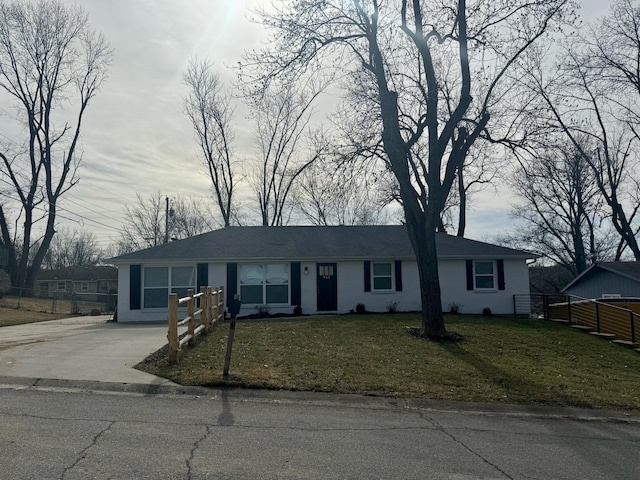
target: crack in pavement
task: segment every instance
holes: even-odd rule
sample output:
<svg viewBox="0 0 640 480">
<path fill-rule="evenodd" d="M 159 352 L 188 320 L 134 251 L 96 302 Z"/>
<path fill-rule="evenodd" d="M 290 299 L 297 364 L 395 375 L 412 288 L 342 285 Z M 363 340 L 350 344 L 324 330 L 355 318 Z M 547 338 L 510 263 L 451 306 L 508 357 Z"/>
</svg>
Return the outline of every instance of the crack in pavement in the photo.
<svg viewBox="0 0 640 480">
<path fill-rule="evenodd" d="M 461 446 L 470 453 L 475 456 L 481 460 L 486 464 L 490 466 L 500 473 L 506 478 L 510 480 L 514 480 L 514 478 L 505 471 L 495 464 L 490 461 L 479 453 L 475 451 L 461 440 L 460 440 L 454 435 L 446 430 L 444 426 L 440 425 L 437 421 L 427 416 L 421 412 L 420 417 L 433 425 L 435 429 L 441 432 L 450 438 L 456 443 Z"/>
<path fill-rule="evenodd" d="M 115 421 L 110 421 L 107 427 L 94 436 L 91 443 L 81 451 L 79 452 L 78 457 L 72 464 L 64 469 L 61 475 L 61 480 L 63 480 L 69 472 L 85 458 L 87 453 L 90 449 L 96 445 L 100 437 L 111 429 L 116 423 Z"/>
<path fill-rule="evenodd" d="M 272 425 L 242 424 L 236 423 L 229 425 L 223 422 L 219 422 L 208 424 L 181 422 L 153 421 L 142 420 L 120 419 L 118 423 L 149 425 L 162 425 L 200 427 L 201 426 L 208 427 L 249 429 L 262 430 L 278 430 L 324 432 L 368 432 L 433 430 L 434 428 L 422 426 L 379 427 L 375 426 L 369 427 L 329 427 L 295 426 Z M 115 423 L 115 421 L 108 419 L 61 417 L 38 415 L 23 413 L 17 414 L 0 411 L 0 416 L 28 418 L 41 420 L 87 422 L 110 422 Z"/>
<path fill-rule="evenodd" d="M 205 434 L 195 441 L 192 447 L 189 458 L 185 461 L 187 468 L 187 479 L 191 480 L 192 476 L 192 463 L 195 457 L 195 454 L 198 449 L 203 441 L 207 439 L 207 438 L 211 433 L 211 429 L 210 425 L 204 425 L 205 429 Z"/>
</svg>

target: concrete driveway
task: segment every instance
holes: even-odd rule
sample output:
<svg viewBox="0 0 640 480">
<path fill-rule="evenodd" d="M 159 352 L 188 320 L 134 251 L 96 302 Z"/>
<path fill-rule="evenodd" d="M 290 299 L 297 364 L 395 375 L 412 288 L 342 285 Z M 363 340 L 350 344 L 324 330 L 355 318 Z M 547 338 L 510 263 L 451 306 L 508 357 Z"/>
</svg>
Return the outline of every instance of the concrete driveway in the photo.
<svg viewBox="0 0 640 480">
<path fill-rule="evenodd" d="M 133 369 L 132 367 L 147 356 L 166 344 L 167 324 L 155 324 L 133 325 L 108 322 L 109 316 L 96 316 L 94 317 L 79 317 L 0 328 L 0 376 L 52 379 L 85 380 L 105 382 L 162 385 L 176 385 L 168 380 Z"/>
</svg>

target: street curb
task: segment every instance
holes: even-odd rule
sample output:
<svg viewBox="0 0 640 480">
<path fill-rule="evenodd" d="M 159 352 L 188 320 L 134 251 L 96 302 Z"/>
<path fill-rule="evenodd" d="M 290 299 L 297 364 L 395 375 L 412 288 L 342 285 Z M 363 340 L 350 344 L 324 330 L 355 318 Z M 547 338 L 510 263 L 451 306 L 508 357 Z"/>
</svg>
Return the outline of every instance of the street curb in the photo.
<svg viewBox="0 0 640 480">
<path fill-rule="evenodd" d="M 146 395 L 188 396 L 248 402 L 335 407 L 345 407 L 371 409 L 399 409 L 415 411 L 427 416 L 429 412 L 449 412 L 460 415 L 507 416 L 518 418 L 569 419 L 579 421 L 640 424 L 640 410 L 622 411 L 568 407 L 501 404 L 490 404 L 403 398 L 380 397 L 320 392 L 273 390 L 186 386 L 177 385 L 167 380 L 157 384 L 122 383 L 78 380 L 14 377 L 0 375 L 0 389 L 10 389 L 57 390 L 102 393 L 116 393 Z"/>
</svg>

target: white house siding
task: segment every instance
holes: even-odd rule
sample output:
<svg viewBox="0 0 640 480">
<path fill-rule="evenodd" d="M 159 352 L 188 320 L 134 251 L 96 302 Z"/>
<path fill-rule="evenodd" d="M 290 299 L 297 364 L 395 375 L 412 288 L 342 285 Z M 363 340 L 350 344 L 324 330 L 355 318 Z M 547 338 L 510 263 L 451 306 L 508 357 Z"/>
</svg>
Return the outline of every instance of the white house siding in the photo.
<svg viewBox="0 0 640 480">
<path fill-rule="evenodd" d="M 489 307 L 494 314 L 513 314 L 513 294 L 529 294 L 529 281 L 527 265 L 524 260 L 504 260 L 505 290 L 475 291 L 466 289 L 466 269 L 465 260 L 440 260 L 439 269 L 443 310 L 448 311 L 450 303 L 458 305 L 461 313 L 480 314 L 485 307 Z M 402 264 L 402 292 L 364 292 L 364 261 L 347 261 L 337 262 L 338 305 L 338 313 L 346 313 L 356 309 L 358 303 L 364 304 L 367 310 L 373 312 L 385 312 L 393 304 L 398 311 L 417 311 L 421 310 L 420 299 L 420 291 L 416 261 L 404 260 Z M 130 310 L 130 280 L 129 265 L 120 265 L 118 269 L 119 283 L 118 318 L 119 322 L 149 322 L 166 320 L 166 309 L 148 309 Z M 316 262 L 301 262 L 301 307 L 304 314 L 316 314 Z M 208 282 L 212 287 L 223 286 L 227 292 L 227 263 L 210 263 L 208 270 Z M 269 314 L 291 314 L 295 305 L 290 306 L 270 307 Z M 239 315 L 248 315 L 256 312 L 255 306 L 243 306 Z M 375 262 L 385 262 L 376 258 Z"/>
<path fill-rule="evenodd" d="M 465 260 L 439 260 L 439 272 L 442 300 L 442 306 L 445 311 L 449 310 L 451 304 L 458 305 L 460 313 L 471 314 L 480 314 L 486 306 L 490 308 L 493 314 L 513 314 L 513 294 L 530 294 L 528 268 L 524 260 L 508 260 L 504 259 L 505 290 L 494 289 L 489 291 L 467 290 L 466 281 L 466 265 Z"/>
</svg>

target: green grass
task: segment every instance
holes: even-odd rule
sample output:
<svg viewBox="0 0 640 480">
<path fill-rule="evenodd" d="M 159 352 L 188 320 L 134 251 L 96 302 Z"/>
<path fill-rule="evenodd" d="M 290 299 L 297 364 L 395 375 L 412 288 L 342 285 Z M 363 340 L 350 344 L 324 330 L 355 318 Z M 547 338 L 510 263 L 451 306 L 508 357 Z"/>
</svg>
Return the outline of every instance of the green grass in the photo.
<svg viewBox="0 0 640 480">
<path fill-rule="evenodd" d="M 437 344 L 410 336 L 404 326 L 420 326 L 419 315 L 397 314 L 238 321 L 229 378 L 224 380 L 222 373 L 228 328 L 226 323 L 198 342 L 196 347 L 183 349 L 178 365 L 170 365 L 165 356 L 155 355 L 138 365 L 139 369 L 165 377 L 183 385 L 225 386 L 314 391 L 481 402 L 640 409 L 640 354 L 557 324 L 536 320 L 487 317 L 447 316 L 447 328 L 465 335 L 466 341 L 460 344 Z"/>
</svg>

